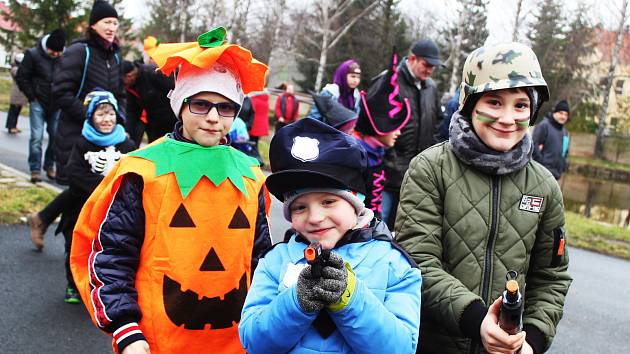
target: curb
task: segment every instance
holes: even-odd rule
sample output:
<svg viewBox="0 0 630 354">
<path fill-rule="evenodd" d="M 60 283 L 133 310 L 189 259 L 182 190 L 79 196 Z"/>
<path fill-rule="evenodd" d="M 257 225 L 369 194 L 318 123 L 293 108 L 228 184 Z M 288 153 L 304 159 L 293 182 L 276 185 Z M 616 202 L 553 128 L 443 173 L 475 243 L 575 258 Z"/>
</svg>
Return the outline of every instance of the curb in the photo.
<svg viewBox="0 0 630 354">
<path fill-rule="evenodd" d="M 14 175 L 21 178 L 26 179 L 24 180 L 30 181 L 30 176 L 27 174 L 21 171 L 15 169 L 4 164 L 0 163 L 0 170 L 5 170 Z M 36 186 L 40 186 L 56 193 L 60 193 L 64 190 L 63 189 L 56 186 L 47 182 L 39 182 L 32 185 Z"/>
</svg>

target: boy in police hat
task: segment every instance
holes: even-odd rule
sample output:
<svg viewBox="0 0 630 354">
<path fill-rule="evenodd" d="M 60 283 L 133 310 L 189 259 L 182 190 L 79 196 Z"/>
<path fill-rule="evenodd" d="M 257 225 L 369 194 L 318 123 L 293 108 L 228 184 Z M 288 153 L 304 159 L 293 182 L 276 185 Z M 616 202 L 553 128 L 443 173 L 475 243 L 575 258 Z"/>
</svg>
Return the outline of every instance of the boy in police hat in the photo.
<svg viewBox="0 0 630 354">
<path fill-rule="evenodd" d="M 271 142 L 270 157 L 272 172 L 265 183 L 269 191 L 283 203 L 284 216 L 292 225 L 289 238 L 272 249 L 260 261 L 244 306 L 239 327 L 241 342 L 248 353 L 278 353 L 292 351 L 306 351 L 336 353 L 364 352 L 376 348 L 383 352 L 391 351 L 413 353 L 417 347 L 420 303 L 421 275 L 416 266 L 392 241 L 390 233 L 384 224 L 373 217 L 372 211 L 363 205 L 367 162 L 365 151 L 355 139 L 317 120 L 307 118 L 280 129 Z M 303 254 L 308 245 L 317 241 L 321 247 L 324 262 L 317 267 L 308 264 Z"/>
</svg>

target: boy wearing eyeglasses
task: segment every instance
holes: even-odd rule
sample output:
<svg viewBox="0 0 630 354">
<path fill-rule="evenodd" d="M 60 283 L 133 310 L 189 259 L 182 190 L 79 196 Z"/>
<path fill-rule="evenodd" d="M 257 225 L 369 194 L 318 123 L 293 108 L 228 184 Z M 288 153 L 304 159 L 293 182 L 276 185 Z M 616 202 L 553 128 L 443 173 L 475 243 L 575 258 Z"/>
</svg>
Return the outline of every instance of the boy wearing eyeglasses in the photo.
<svg viewBox="0 0 630 354">
<path fill-rule="evenodd" d="M 71 258 L 72 269 L 78 289 L 95 324 L 113 337 L 114 352 L 124 354 L 147 353 L 233 353 L 244 352 L 239 341 L 237 326 L 253 272 L 260 256 L 271 244 L 267 222 L 270 199 L 264 185 L 264 177 L 256 160 L 229 146 L 226 137 L 247 92 L 262 90 L 267 66 L 253 59 L 249 50 L 224 42 L 225 29 L 218 28 L 199 36 L 197 43 L 161 44 L 152 56 L 164 74 L 169 75 L 179 67 L 175 87 L 169 94 L 172 109 L 179 118 L 172 133 L 122 159 L 99 186 L 84 207 L 75 230 Z"/>
</svg>

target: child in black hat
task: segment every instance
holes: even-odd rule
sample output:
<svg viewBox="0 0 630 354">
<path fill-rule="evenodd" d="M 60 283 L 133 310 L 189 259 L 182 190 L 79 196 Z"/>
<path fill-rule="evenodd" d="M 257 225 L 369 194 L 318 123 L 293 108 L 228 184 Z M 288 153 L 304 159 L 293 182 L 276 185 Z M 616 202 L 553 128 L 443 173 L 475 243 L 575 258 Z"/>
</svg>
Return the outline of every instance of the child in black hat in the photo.
<svg viewBox="0 0 630 354">
<path fill-rule="evenodd" d="M 367 163 L 366 153 L 356 139 L 317 120 L 307 118 L 280 129 L 271 141 L 270 156 L 272 172 L 265 184 L 273 195 L 284 203 L 284 217 L 293 224 L 286 241 L 277 245 L 260 260 L 243 308 L 239 330 L 241 341 L 248 353 L 277 353 L 290 351 L 337 352 L 364 352 L 368 347 L 384 351 L 415 353 L 418 340 L 421 276 L 419 270 L 393 242 L 389 230 L 363 204 Z M 305 250 L 310 244 L 322 254 L 313 266 L 306 263 Z"/>
<path fill-rule="evenodd" d="M 386 176 L 383 161 L 386 149 L 393 147 L 402 129 L 410 119 L 411 111 L 409 100 L 400 96 L 397 78 L 398 73 L 397 64 L 398 57 L 394 51 L 391 63 L 384 80 L 376 80 L 367 91 L 360 91 L 362 108 L 353 133 L 367 152 L 368 162 L 367 181 L 367 190 L 365 205 L 373 211 L 376 217 L 381 218 L 382 193 L 386 180 Z"/>
</svg>

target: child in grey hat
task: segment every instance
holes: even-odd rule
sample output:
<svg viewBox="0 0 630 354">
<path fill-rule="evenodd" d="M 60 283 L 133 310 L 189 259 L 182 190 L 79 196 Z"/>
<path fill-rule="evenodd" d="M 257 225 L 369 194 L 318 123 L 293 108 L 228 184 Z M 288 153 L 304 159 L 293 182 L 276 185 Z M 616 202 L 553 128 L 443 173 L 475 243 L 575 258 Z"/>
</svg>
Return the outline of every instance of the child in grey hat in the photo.
<svg viewBox="0 0 630 354">
<path fill-rule="evenodd" d="M 415 353 L 418 341 L 421 278 L 420 271 L 404 252 L 393 242 L 389 231 L 363 203 L 366 184 L 367 156 L 357 140 L 317 120 L 306 118 L 283 128 L 273 138 L 270 148 L 271 174 L 265 183 L 270 192 L 284 204 L 284 216 L 292 225 L 287 241 L 278 244 L 259 261 L 242 313 L 239 332 L 242 343 L 248 353 L 280 353 L 293 352 L 359 353 L 377 349 L 382 352 Z M 307 262 L 311 250 L 320 256 Z"/>
</svg>

